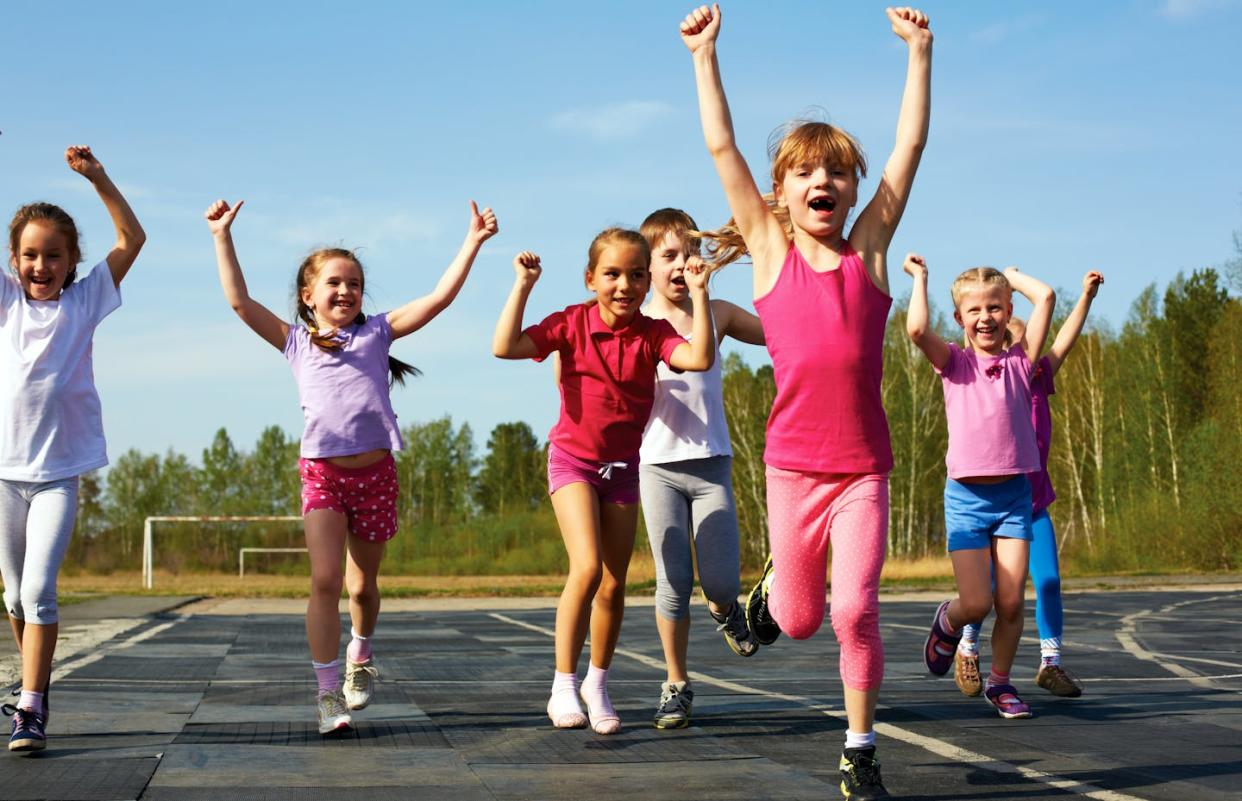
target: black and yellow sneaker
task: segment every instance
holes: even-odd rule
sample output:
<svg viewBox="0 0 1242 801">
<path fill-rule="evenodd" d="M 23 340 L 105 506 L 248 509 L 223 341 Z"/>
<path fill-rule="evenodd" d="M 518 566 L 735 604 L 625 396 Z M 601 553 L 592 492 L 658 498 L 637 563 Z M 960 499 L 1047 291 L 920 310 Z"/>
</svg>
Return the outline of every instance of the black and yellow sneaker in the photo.
<svg viewBox="0 0 1242 801">
<path fill-rule="evenodd" d="M 842 776 L 840 788 L 845 798 L 851 801 L 870 801 L 874 799 L 885 799 L 891 797 L 882 783 L 880 772 L 880 763 L 875 757 L 876 750 L 873 746 L 866 748 L 845 749 L 842 754 L 839 766 Z"/>
<path fill-rule="evenodd" d="M 653 720 L 654 726 L 659 729 L 674 729 L 688 726 L 691 712 L 694 694 L 685 680 L 678 682 L 664 682 L 658 707 Z"/>
<path fill-rule="evenodd" d="M 751 590 L 747 598 L 746 611 L 746 622 L 755 640 L 762 645 L 769 645 L 777 639 L 781 632 L 779 625 L 771 616 L 768 606 L 768 597 L 774 572 L 770 554 L 766 561 L 764 571 L 759 580 Z"/>
</svg>

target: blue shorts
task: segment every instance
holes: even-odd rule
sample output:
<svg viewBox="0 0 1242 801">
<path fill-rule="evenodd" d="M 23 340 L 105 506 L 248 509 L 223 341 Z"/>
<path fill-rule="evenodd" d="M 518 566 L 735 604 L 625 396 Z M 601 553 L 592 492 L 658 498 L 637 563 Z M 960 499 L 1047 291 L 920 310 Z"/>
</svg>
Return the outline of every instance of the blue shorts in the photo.
<svg viewBox="0 0 1242 801">
<path fill-rule="evenodd" d="M 1031 541 L 1032 499 L 1030 484 L 1025 475 L 1020 475 L 999 484 L 964 484 L 949 478 L 945 484 L 944 503 L 948 551 L 989 548 L 993 536 Z"/>
</svg>

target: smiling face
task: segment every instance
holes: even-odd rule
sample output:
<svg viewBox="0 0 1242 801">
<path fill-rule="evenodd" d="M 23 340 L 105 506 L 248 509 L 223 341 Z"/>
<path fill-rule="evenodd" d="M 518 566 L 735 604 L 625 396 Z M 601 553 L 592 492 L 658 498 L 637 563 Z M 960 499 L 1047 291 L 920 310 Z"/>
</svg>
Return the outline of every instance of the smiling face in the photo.
<svg viewBox="0 0 1242 801">
<path fill-rule="evenodd" d="M 651 258 L 651 283 L 656 293 L 676 304 L 689 298 L 689 290 L 685 282 L 684 273 L 687 257 L 685 245 L 681 237 L 675 233 L 669 232 L 653 247 Z"/>
<path fill-rule="evenodd" d="M 857 201 L 858 181 L 853 171 L 844 166 L 823 163 L 797 165 L 788 170 L 779 184 L 773 187 L 778 206 L 788 209 L 791 222 L 795 227 L 818 239 L 834 239 L 840 237 L 851 209 Z"/>
<path fill-rule="evenodd" d="M 301 289 L 300 296 L 303 303 L 311 309 L 321 329 L 337 329 L 350 325 L 360 312 L 363 292 L 363 276 L 361 268 L 357 262 L 345 256 L 332 256 L 323 263 L 309 284 Z"/>
<path fill-rule="evenodd" d="M 34 220 L 25 224 L 20 233 L 15 251 L 11 257 L 11 264 L 17 273 L 21 285 L 28 299 L 38 301 L 58 300 L 67 279 L 77 262 L 77 256 L 64 233 L 48 221 Z"/>
<path fill-rule="evenodd" d="M 604 244 L 593 267 L 586 272 L 586 286 L 597 298 L 601 318 L 610 327 L 617 327 L 625 324 L 638 310 L 650 287 L 651 280 L 649 252 L 644 248 L 628 242 L 617 240 Z"/>
<path fill-rule="evenodd" d="M 954 313 L 955 320 L 963 327 L 968 343 L 974 350 L 995 356 L 1004 350 L 1006 342 L 1006 329 L 1012 315 L 1011 291 L 1008 286 L 997 283 L 972 283 L 961 287 L 958 297 L 958 303 Z"/>
</svg>

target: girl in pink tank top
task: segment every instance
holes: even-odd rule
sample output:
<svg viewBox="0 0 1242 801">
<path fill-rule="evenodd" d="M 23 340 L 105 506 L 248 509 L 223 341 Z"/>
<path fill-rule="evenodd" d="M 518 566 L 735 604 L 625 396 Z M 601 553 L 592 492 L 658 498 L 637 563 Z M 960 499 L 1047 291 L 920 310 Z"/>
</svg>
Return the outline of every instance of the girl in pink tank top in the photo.
<svg viewBox="0 0 1242 801">
<path fill-rule="evenodd" d="M 772 149 L 772 195 L 761 194 L 736 143 L 716 56 L 721 14 L 717 5 L 693 10 L 681 23 L 681 35 L 693 58 L 704 134 L 734 218 L 708 237 L 714 241 L 714 261 L 721 266 L 748 254 L 753 262 L 754 297 L 774 366 L 777 394 L 768 423 L 766 453 L 771 557 L 747 604 L 748 621 L 759 642 L 770 642 L 783 630 L 798 640 L 812 635 L 823 620 L 828 543 L 834 547 L 832 625 L 841 645 L 841 670 L 849 728 L 841 764 L 843 787 L 849 797 L 886 798 L 875 754 L 873 724 L 884 658 L 878 625 L 878 582 L 886 546 L 889 472 L 893 461 L 880 391 L 884 326 L 890 304 L 886 254 L 908 198 L 928 133 L 932 34 L 925 14 L 909 8 L 886 10 L 893 32 L 908 45 L 908 67 L 894 147 L 876 192 L 847 234 L 844 227 L 867 166 L 860 146 L 848 133 L 821 122 L 792 123 Z"/>
</svg>

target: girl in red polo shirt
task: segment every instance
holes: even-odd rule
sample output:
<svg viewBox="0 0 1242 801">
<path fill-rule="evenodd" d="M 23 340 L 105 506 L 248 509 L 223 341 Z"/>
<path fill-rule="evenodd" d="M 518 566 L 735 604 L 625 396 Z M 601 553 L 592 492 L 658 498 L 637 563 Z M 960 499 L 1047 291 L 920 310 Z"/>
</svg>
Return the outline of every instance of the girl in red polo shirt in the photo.
<svg viewBox="0 0 1242 801">
<path fill-rule="evenodd" d="M 584 282 L 595 297 L 586 303 L 572 305 L 523 330 L 522 323 L 526 302 L 541 272 L 539 256 L 522 251 L 514 260 L 516 280 L 496 327 L 492 348 L 497 358 L 542 360 L 555 351 L 560 359 L 561 414 L 549 435 L 548 489 L 569 558 L 569 575 L 557 609 L 555 647 L 556 671 L 547 711 L 557 728 L 583 728 L 589 723 L 598 734 L 618 733 L 621 724 L 607 693 L 607 674 L 618 639 L 624 608 L 624 588 L 637 525 L 639 445 L 653 404 L 656 364 L 663 359 L 673 370 L 706 371 L 714 363 L 713 334 L 704 269 L 686 273 L 694 310 L 693 344 L 682 338 L 667 321 L 649 319 L 638 310 L 650 287 L 650 249 L 644 237 L 636 231 L 612 227 L 598 234 L 590 245 Z M 588 713 L 579 705 L 576 670 L 589 625 L 591 634 L 591 664 L 580 691 Z"/>
</svg>

